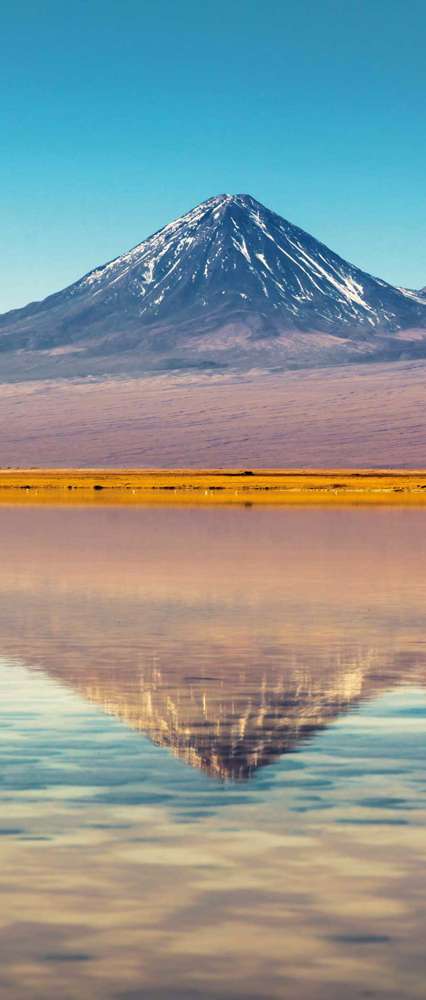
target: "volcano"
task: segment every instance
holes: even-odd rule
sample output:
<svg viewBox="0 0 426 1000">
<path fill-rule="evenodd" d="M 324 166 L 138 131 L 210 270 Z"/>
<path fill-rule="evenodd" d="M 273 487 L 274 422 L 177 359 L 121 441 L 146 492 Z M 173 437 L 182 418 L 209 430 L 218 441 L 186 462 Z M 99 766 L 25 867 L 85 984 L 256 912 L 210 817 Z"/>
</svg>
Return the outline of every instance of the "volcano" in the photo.
<svg viewBox="0 0 426 1000">
<path fill-rule="evenodd" d="M 426 301 L 424 294 L 393 286 L 349 264 L 309 234 L 263 206 L 250 195 L 223 195 L 211 198 L 168 225 L 126 253 L 95 269 L 60 293 L 0 316 L 0 376 L 3 380 L 40 377 L 127 374 L 183 369 L 245 371 L 255 368 L 267 369 L 314 367 L 362 361 L 382 361 L 426 357 Z"/>
</svg>

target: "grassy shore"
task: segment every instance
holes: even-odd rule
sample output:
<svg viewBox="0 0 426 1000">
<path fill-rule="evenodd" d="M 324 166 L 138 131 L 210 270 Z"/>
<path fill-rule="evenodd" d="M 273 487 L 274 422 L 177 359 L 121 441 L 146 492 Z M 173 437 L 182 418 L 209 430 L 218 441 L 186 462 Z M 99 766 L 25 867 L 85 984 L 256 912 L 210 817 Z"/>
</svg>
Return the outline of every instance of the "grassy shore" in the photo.
<svg viewBox="0 0 426 1000">
<path fill-rule="evenodd" d="M 2 469 L 0 473 L 0 503 L 105 504 L 209 504 L 326 505 L 426 505 L 426 471 L 310 470 L 155 470 L 126 469 L 122 470 L 84 469 Z"/>
</svg>

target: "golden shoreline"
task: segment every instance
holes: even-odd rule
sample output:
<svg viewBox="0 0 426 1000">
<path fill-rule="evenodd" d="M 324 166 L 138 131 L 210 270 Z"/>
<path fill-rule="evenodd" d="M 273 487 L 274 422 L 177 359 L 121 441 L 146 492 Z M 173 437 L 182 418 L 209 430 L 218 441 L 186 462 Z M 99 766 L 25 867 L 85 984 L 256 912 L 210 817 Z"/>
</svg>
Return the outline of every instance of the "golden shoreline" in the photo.
<svg viewBox="0 0 426 1000">
<path fill-rule="evenodd" d="M 426 470 L 278 470 L 242 469 L 208 470 L 177 469 L 173 470 L 139 469 L 4 469 L 0 470 L 0 504 L 142 505 L 147 504 L 178 504 L 207 505 L 252 504 L 292 506 L 338 505 L 426 506 Z"/>
</svg>

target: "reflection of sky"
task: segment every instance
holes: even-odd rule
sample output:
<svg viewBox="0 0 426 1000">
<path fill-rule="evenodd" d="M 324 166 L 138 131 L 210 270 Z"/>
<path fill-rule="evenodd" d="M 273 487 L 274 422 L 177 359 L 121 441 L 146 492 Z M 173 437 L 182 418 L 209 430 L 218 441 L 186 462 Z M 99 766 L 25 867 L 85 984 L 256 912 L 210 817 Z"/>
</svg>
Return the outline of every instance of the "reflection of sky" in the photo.
<svg viewBox="0 0 426 1000">
<path fill-rule="evenodd" d="M 2 558 L 0 621 L 0 990 L 8 1000 L 161 1000 L 283 1000 L 356 1000 L 369 993 L 384 1000 L 423 999 L 426 847 L 424 611 L 426 548 L 419 512 L 338 512 L 336 532 L 329 514 L 275 512 L 271 518 L 247 512 L 116 512 L 51 512 L 8 512 L 0 520 Z M 290 751 L 253 771 L 248 781 L 221 781 L 154 742 L 162 726 L 176 716 L 193 727 L 197 739 L 214 726 L 217 707 L 248 735 L 255 733 L 260 746 L 277 715 L 285 733 L 288 717 L 294 730 Z M 141 693 L 150 694 L 155 711 L 152 730 L 141 708 Z M 315 723 L 308 735 L 296 728 L 311 713 Z"/>
<path fill-rule="evenodd" d="M 402 682 L 421 685 L 426 677 L 423 638 L 426 548 L 422 511 L 301 510 L 99 509 L 4 509 L 0 519 L 0 546 L 3 558 L 0 586 L 0 653 L 40 670 L 190 762 L 219 776 L 246 777 L 358 703 Z"/>
<path fill-rule="evenodd" d="M 14 663 L 0 662 L 2 739 L 1 746 L 1 786 L 7 798 L 37 801 L 41 791 L 44 800 L 53 798 L 84 812 L 89 800 L 93 806 L 133 807 L 157 804 L 178 818 L 202 819 L 225 807 L 257 807 L 261 803 L 291 813 L 333 810 L 333 821 L 347 822 L 346 810 L 351 810 L 350 821 L 368 823 L 383 822 L 413 824 L 418 810 L 424 809 L 426 749 L 425 739 L 426 690 L 407 687 L 384 695 L 350 712 L 308 743 L 253 776 L 249 784 L 213 783 L 210 777 L 173 757 L 166 749 L 155 747 L 143 734 L 133 732 L 54 681 Z M 31 828 L 21 834 L 31 836 Z"/>
<path fill-rule="evenodd" d="M 382 695 L 349 712 L 298 750 L 256 773 L 248 784 L 219 783 L 175 757 L 42 673 L 2 659 L 0 668 L 1 772 L 0 886 L 3 898 L 0 955 L 7 997 L 57 998 L 60 983 L 72 984 L 67 997 L 172 997 L 281 998 L 284 982 L 296 1000 L 339 1000 L 344 982 L 346 997 L 358 998 L 367 987 L 379 996 L 394 997 L 392 980 L 396 977 L 404 997 L 420 999 L 424 970 L 423 932 L 424 896 L 420 891 L 426 857 L 425 719 L 426 691 L 410 686 Z"/>
</svg>

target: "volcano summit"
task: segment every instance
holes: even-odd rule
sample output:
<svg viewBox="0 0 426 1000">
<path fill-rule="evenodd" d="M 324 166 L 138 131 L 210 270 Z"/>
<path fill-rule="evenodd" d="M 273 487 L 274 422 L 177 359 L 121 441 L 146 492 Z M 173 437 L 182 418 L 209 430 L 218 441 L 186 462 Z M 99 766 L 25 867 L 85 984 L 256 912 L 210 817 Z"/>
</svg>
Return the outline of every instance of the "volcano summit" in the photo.
<svg viewBox="0 0 426 1000">
<path fill-rule="evenodd" d="M 188 369 L 241 371 L 251 369 L 314 367 L 360 361 L 426 357 L 426 300 L 422 294 L 391 286 L 349 264 L 311 236 L 245 194 L 215 196 L 168 225 L 126 253 L 97 268 L 61 292 L 0 317 L 0 378 L 9 379 L 136 373 Z"/>
</svg>

